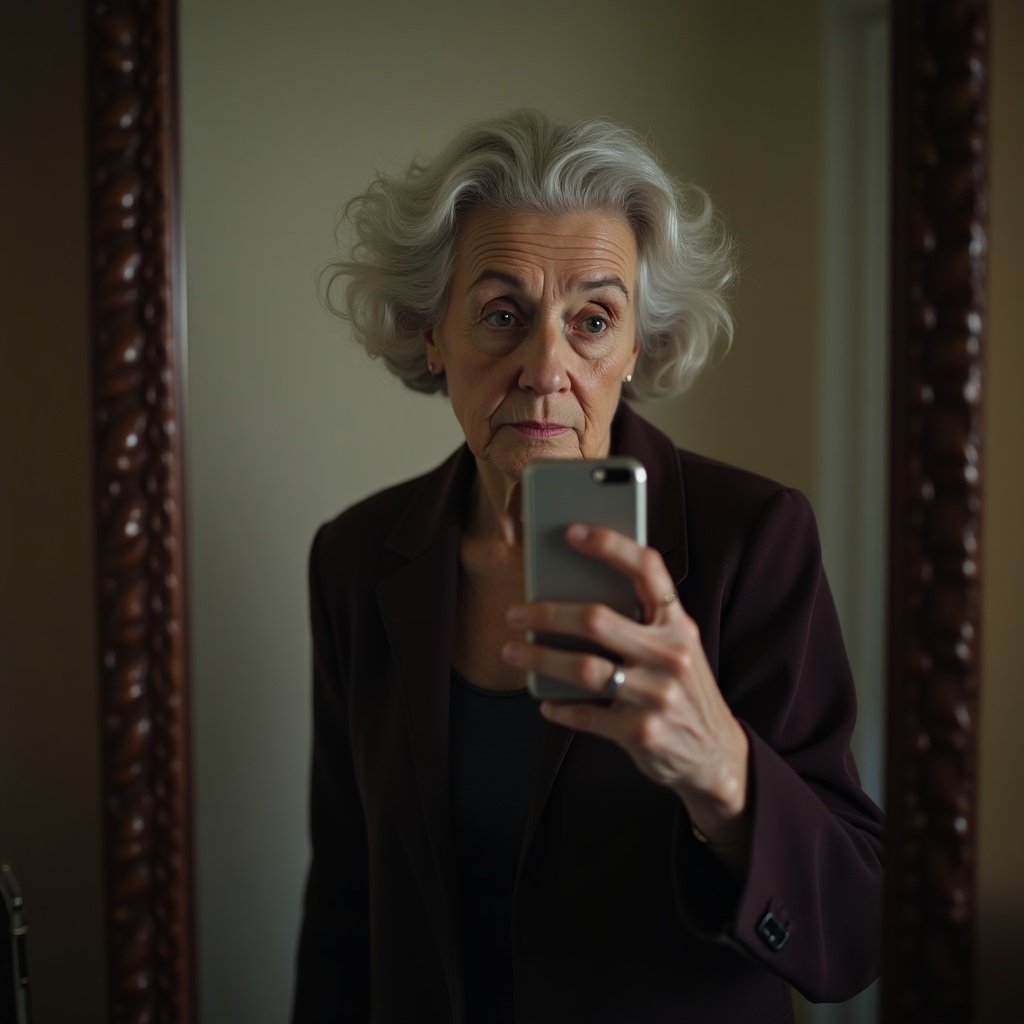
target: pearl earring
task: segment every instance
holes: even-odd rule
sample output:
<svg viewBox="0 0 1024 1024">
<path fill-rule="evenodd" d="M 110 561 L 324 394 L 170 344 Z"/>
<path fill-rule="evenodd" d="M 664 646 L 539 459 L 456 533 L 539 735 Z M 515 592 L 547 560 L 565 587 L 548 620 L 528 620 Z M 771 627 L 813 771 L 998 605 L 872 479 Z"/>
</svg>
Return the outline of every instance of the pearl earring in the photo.
<svg viewBox="0 0 1024 1024">
<path fill-rule="evenodd" d="M 628 384 L 632 382 L 633 376 L 631 373 L 625 375 L 623 379 L 623 384 Z"/>
<path fill-rule="evenodd" d="M 431 374 L 435 373 L 435 365 L 432 361 L 428 361 L 428 370 Z"/>
</svg>

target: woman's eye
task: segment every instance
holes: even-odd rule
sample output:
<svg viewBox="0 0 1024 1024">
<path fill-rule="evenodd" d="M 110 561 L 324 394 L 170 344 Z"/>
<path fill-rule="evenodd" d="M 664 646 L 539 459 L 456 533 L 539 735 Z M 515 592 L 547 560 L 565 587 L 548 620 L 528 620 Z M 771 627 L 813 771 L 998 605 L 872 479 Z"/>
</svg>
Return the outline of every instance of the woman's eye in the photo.
<svg viewBox="0 0 1024 1024">
<path fill-rule="evenodd" d="M 582 320 L 581 325 L 584 331 L 591 334 L 598 334 L 607 330 L 609 323 L 606 317 L 599 315 L 592 315 Z"/>
<path fill-rule="evenodd" d="M 517 322 L 517 318 L 512 311 L 505 309 L 498 309 L 486 314 L 483 318 L 484 322 L 490 326 L 501 328 L 506 328 L 515 326 Z"/>
</svg>

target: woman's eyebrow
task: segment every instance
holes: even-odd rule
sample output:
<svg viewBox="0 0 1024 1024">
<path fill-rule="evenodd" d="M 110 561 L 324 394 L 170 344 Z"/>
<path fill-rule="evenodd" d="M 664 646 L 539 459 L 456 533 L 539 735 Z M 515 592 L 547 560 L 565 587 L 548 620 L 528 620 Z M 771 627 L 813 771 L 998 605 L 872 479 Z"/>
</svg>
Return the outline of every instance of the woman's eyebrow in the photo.
<svg viewBox="0 0 1024 1024">
<path fill-rule="evenodd" d="M 470 284 L 466 290 L 467 294 L 483 282 L 490 280 L 495 280 L 521 291 L 525 290 L 524 282 L 518 277 L 507 272 L 486 268 Z M 629 303 L 630 299 L 629 290 L 620 276 L 615 274 L 611 274 L 581 282 L 574 290 L 591 291 L 610 286 L 620 289 Z"/>
<path fill-rule="evenodd" d="M 584 281 L 578 286 L 579 290 L 589 291 L 608 286 L 616 287 L 622 291 L 626 298 L 627 302 L 631 301 L 629 291 L 621 277 L 615 274 L 611 274 L 598 278 Z"/>
<path fill-rule="evenodd" d="M 467 294 L 483 282 L 489 280 L 497 280 L 521 291 L 525 290 L 524 282 L 519 278 L 512 274 L 494 269 L 488 268 L 482 271 L 471 283 L 466 290 Z"/>
</svg>

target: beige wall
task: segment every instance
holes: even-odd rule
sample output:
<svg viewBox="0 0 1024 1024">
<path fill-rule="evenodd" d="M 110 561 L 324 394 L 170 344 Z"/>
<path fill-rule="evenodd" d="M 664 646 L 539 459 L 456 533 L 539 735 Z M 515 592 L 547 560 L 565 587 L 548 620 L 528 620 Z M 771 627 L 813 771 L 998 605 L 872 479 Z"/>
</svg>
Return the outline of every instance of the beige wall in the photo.
<svg viewBox="0 0 1024 1024">
<path fill-rule="evenodd" d="M 1024 473 L 1021 466 L 1024 449 L 1024 303 L 1021 286 L 1024 279 L 1024 101 L 1024 5 L 1018 0 L 993 0 L 992 11 L 990 314 L 986 382 L 985 512 L 983 545 L 984 603 L 982 646 L 984 688 L 981 703 L 981 781 L 979 885 L 980 933 L 980 1020 L 998 1024 L 1022 1017 L 1019 978 L 1024 946 L 1024 807 L 1020 791 L 1024 782 L 1024 687 L 1021 683 L 1024 653 Z"/>
<path fill-rule="evenodd" d="M 87 324 L 82 5 L 66 0 L 0 5 L 0 355 L 0 859 L 13 865 L 26 898 L 36 1024 L 91 1023 L 103 1020 L 104 965 L 100 854 L 96 684 L 94 668 L 89 382 Z"/>
<path fill-rule="evenodd" d="M 681 176 L 691 177 L 714 194 L 738 245 L 739 279 L 735 295 L 736 339 L 730 354 L 681 399 L 648 407 L 644 412 L 682 444 L 780 479 L 817 497 L 817 382 L 820 376 L 823 272 L 818 235 L 822 210 L 822 25 L 817 3 L 713 3 L 684 5 L 695 13 L 686 33 L 694 48 L 679 61 L 689 64 L 689 75 L 670 88 L 669 108 L 651 127 L 669 163 Z M 643 116 L 643 104 L 631 117 L 634 121 Z"/>
</svg>

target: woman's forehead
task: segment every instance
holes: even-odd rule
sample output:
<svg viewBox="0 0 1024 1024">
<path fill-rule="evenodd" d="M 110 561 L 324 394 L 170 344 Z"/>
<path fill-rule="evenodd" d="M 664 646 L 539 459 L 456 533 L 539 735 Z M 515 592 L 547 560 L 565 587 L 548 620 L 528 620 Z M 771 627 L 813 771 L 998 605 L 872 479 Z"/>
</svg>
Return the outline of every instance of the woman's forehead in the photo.
<svg viewBox="0 0 1024 1024">
<path fill-rule="evenodd" d="M 457 244 L 455 276 L 462 289 L 474 287 L 479 280 L 511 278 L 526 286 L 537 276 L 552 273 L 567 280 L 596 280 L 618 277 L 630 292 L 636 277 L 638 255 L 634 231 L 622 214 L 599 209 L 568 212 L 554 215 L 535 210 L 511 211 L 481 208 L 469 212 L 460 226 Z"/>
</svg>

